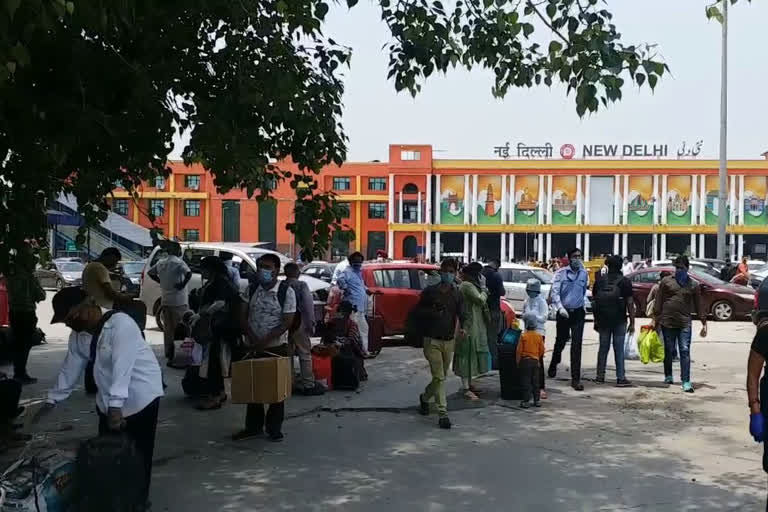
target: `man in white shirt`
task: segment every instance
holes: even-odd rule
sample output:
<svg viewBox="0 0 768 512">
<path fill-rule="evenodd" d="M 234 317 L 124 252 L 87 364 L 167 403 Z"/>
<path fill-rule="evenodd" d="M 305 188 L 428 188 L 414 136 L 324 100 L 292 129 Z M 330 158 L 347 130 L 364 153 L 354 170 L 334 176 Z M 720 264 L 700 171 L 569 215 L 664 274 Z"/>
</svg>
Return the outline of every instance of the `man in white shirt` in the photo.
<svg viewBox="0 0 768 512">
<path fill-rule="evenodd" d="M 622 274 L 626 276 L 634 271 L 634 266 L 633 262 L 630 261 L 628 257 L 624 257 L 622 269 Z"/>
<path fill-rule="evenodd" d="M 288 331 L 296 311 L 296 296 L 294 290 L 286 284 L 279 284 L 280 260 L 276 255 L 268 253 L 257 259 L 257 280 L 259 285 L 251 297 L 248 310 L 246 344 L 257 353 L 267 352 L 283 356 L 289 356 L 288 345 Z M 269 405 L 265 416 L 263 404 L 247 404 L 245 428 L 232 436 L 235 441 L 247 439 L 261 435 L 265 429 L 270 441 L 278 442 L 283 440 L 282 425 L 284 418 L 284 402 Z"/>
<path fill-rule="evenodd" d="M 174 335 L 176 328 L 181 321 L 185 312 L 189 309 L 187 284 L 191 278 L 192 274 L 189 268 L 181 258 L 181 246 L 174 242 L 166 242 L 167 257 L 155 264 L 148 272 L 149 277 L 160 284 L 162 293 L 162 311 L 164 326 L 164 339 L 165 355 L 169 363 L 174 359 Z"/>
</svg>

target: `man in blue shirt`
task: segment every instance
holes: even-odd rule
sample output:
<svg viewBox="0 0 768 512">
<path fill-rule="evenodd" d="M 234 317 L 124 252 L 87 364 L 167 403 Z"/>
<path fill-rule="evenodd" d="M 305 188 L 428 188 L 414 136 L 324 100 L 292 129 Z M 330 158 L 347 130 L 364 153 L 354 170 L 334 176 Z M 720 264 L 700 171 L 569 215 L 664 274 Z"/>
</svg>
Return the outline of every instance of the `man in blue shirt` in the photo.
<svg viewBox="0 0 768 512">
<path fill-rule="evenodd" d="M 551 379 L 556 376 L 557 366 L 560 362 L 563 349 L 570 335 L 571 343 L 570 357 L 571 361 L 571 386 L 578 391 L 583 391 L 584 387 L 581 382 L 581 362 L 583 334 L 585 319 L 585 299 L 588 286 L 588 276 L 583 264 L 582 253 L 577 247 L 568 252 L 569 265 L 558 270 L 554 278 L 551 291 L 551 301 L 557 311 L 557 326 L 555 346 L 549 368 L 548 375 Z"/>
<path fill-rule="evenodd" d="M 357 324 L 365 354 L 368 355 L 368 342 L 369 330 L 366 318 L 367 302 L 367 296 L 371 293 L 367 288 L 363 280 L 361 271 L 364 258 L 360 252 L 355 252 L 348 256 L 349 266 L 338 277 L 337 284 L 343 293 L 342 301 L 349 301 L 352 305 L 356 307 L 356 311 L 349 317 Z"/>
</svg>

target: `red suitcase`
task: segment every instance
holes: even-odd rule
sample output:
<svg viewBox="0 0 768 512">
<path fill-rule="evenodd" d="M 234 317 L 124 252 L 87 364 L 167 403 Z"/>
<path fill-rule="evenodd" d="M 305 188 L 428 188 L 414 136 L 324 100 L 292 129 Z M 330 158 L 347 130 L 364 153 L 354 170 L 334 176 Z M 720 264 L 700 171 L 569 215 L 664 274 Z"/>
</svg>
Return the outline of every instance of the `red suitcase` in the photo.
<svg viewBox="0 0 768 512">
<path fill-rule="evenodd" d="M 376 313 L 376 304 L 375 295 L 371 296 L 372 304 L 372 316 L 367 316 L 366 318 L 369 326 L 368 341 L 368 351 L 372 356 L 376 356 L 381 352 L 383 344 L 384 328 L 384 318 Z"/>
</svg>

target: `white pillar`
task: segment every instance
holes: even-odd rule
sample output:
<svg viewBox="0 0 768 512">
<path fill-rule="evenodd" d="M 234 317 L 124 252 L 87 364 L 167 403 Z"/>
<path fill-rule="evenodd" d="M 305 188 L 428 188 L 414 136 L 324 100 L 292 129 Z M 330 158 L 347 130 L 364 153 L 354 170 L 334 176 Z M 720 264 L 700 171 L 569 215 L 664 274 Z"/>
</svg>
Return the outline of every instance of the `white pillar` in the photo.
<svg viewBox="0 0 768 512">
<path fill-rule="evenodd" d="M 552 240 L 552 234 L 547 232 L 546 237 L 546 245 L 545 260 L 543 261 L 548 261 L 551 259 Z"/>
<path fill-rule="evenodd" d="M 660 259 L 658 257 L 658 236 L 656 233 L 652 234 L 652 250 L 651 259 L 654 260 Z"/>
<path fill-rule="evenodd" d="M 632 256 L 629 254 L 628 237 L 628 233 L 624 233 L 622 236 L 623 240 L 622 242 L 623 250 L 623 255 L 628 257 Z"/>
<path fill-rule="evenodd" d="M 663 235 L 660 235 L 661 240 L 660 249 L 659 259 L 661 260 L 665 260 L 667 252 L 666 251 L 666 239 L 667 235 L 665 234 L 661 234 Z"/>
<path fill-rule="evenodd" d="M 500 245 L 501 249 L 500 258 L 499 258 L 501 262 L 505 262 L 509 261 L 508 259 L 508 255 L 506 249 L 506 243 L 507 239 L 506 237 L 506 233 L 501 233 L 500 236 Z"/>
<path fill-rule="evenodd" d="M 701 199 L 699 202 L 699 206 L 700 224 L 706 224 L 706 177 L 702 175 L 700 178 L 700 195 Z"/>
<path fill-rule="evenodd" d="M 620 211 L 619 209 L 621 204 L 620 201 L 620 187 L 621 175 L 616 175 L 614 178 L 614 207 L 613 224 L 619 224 Z M 619 242 L 615 242 L 614 247 L 615 247 L 614 254 L 618 254 L 618 249 L 616 245 Z"/>
<path fill-rule="evenodd" d="M 464 243 L 463 250 L 464 262 L 467 263 L 470 261 L 470 245 L 469 232 L 465 232 L 464 235 Z"/>
<path fill-rule="evenodd" d="M 613 254 L 616 255 L 620 254 L 620 241 L 619 236 L 620 236 L 617 232 L 614 236 L 613 249 Z"/>
<path fill-rule="evenodd" d="M 403 223 L 403 194 L 402 190 L 400 191 L 399 192 L 399 210 L 398 215 L 399 223 Z"/>
<path fill-rule="evenodd" d="M 418 191 L 417 196 L 417 222 L 418 224 L 422 224 L 422 198 L 421 191 Z"/>
<path fill-rule="evenodd" d="M 476 225 L 478 220 L 477 208 L 478 198 L 478 175 L 475 174 L 473 177 L 472 200 L 472 209 L 471 216 L 473 225 Z"/>
<path fill-rule="evenodd" d="M 736 176 L 732 175 L 730 178 L 730 182 L 729 186 L 730 190 L 729 197 L 729 205 L 730 209 L 729 222 L 730 225 L 736 225 L 736 213 L 737 209 L 736 196 Z"/>
<path fill-rule="evenodd" d="M 667 224 L 667 216 L 668 194 L 668 185 L 667 176 L 665 173 L 662 177 L 662 188 L 661 207 L 660 211 L 661 213 L 660 224 Z M 661 246 L 665 251 L 666 245 L 665 238 Z M 661 259 L 665 259 L 665 255 L 658 258 Z"/>
<path fill-rule="evenodd" d="M 441 259 L 441 232 L 437 231 L 435 234 L 435 261 L 440 263 Z"/>
<path fill-rule="evenodd" d="M 624 182 L 622 204 L 623 220 L 623 224 L 628 224 L 628 207 L 629 199 L 628 201 L 629 189 L 629 176 L 625 174 L 623 178 Z M 628 252 L 626 245 L 626 238 L 625 241 L 625 252 Z"/>
<path fill-rule="evenodd" d="M 738 243 L 737 248 L 738 260 L 740 261 L 741 259 L 744 255 L 744 238 L 742 234 L 738 235 Z"/>
<path fill-rule="evenodd" d="M 543 259 L 544 247 L 544 236 L 543 232 L 538 234 L 537 246 L 537 250 L 536 252 L 537 256 L 537 260 L 541 261 Z"/>
<path fill-rule="evenodd" d="M 583 251 L 584 258 L 585 260 L 589 260 L 591 259 L 590 250 L 590 234 L 588 233 L 584 233 L 584 244 Z"/>
<path fill-rule="evenodd" d="M 660 205 L 661 207 L 661 200 L 659 192 L 659 179 L 658 175 L 653 175 L 653 184 L 652 197 L 653 201 L 652 224 L 659 224 L 658 220 L 660 215 L 661 210 Z M 655 259 L 655 251 L 653 259 Z"/>
<path fill-rule="evenodd" d="M 389 223 L 391 224 L 395 222 L 395 206 L 394 183 L 394 175 L 389 173 L 389 200 L 388 211 Z"/>
<path fill-rule="evenodd" d="M 691 224 L 694 225 L 698 224 L 697 220 L 698 218 L 697 211 L 698 199 L 699 201 L 697 190 L 697 183 L 698 176 L 694 175 L 691 178 L 691 209 L 692 213 L 691 220 Z M 704 220 L 702 219 L 700 224 L 704 224 Z"/>
<path fill-rule="evenodd" d="M 699 258 L 706 258 L 705 239 L 705 235 L 700 233 L 699 238 Z"/>
<path fill-rule="evenodd" d="M 696 234 L 691 234 L 690 239 L 691 237 L 691 243 L 690 241 L 691 249 L 691 257 L 696 259 L 697 255 L 697 251 Z"/>
<path fill-rule="evenodd" d="M 508 249 L 509 259 L 510 263 L 515 261 L 514 248 L 514 233 L 509 233 L 509 237 Z"/>
<path fill-rule="evenodd" d="M 472 261 L 477 261 L 478 257 L 477 250 L 477 240 L 478 236 L 477 232 L 473 232 L 472 235 Z"/>
<path fill-rule="evenodd" d="M 441 221 L 441 175 L 437 174 L 435 177 L 436 179 L 434 208 L 435 214 L 435 223 L 440 225 Z M 439 232 L 437 235 L 439 241 Z"/>
<path fill-rule="evenodd" d="M 425 233 L 425 237 L 426 241 L 425 246 L 425 261 L 429 261 L 431 258 L 431 233 L 428 229 Z"/>
<path fill-rule="evenodd" d="M 744 197 L 745 179 L 745 175 L 740 175 L 739 178 L 738 208 L 738 216 L 739 224 L 743 225 L 744 223 L 745 212 L 744 211 Z"/>
<path fill-rule="evenodd" d="M 502 226 L 508 223 L 507 216 L 507 176 L 502 174 L 501 179 L 501 218 L 500 222 Z M 503 257 L 501 261 L 506 261 Z"/>
<path fill-rule="evenodd" d="M 427 186 L 426 193 L 426 199 L 425 210 L 426 216 L 425 223 L 430 224 L 433 222 L 432 213 L 432 175 L 427 175 L 427 179 L 426 182 Z"/>
<path fill-rule="evenodd" d="M 544 176 L 540 174 L 539 179 L 539 189 L 538 212 L 538 223 L 543 225 L 544 221 L 544 204 L 542 200 L 544 193 Z M 540 238 L 543 240 L 543 237 Z"/>
<path fill-rule="evenodd" d="M 576 190 L 576 224 L 578 225 L 582 224 L 583 207 L 582 196 L 582 175 L 577 175 Z"/>
<path fill-rule="evenodd" d="M 515 176 L 510 174 L 509 179 L 509 189 L 510 189 L 508 210 L 509 224 L 514 224 L 515 222 L 514 211 L 515 213 L 515 203 L 514 205 L 515 197 Z"/>
<path fill-rule="evenodd" d="M 584 203 L 584 223 L 588 225 L 590 224 L 590 213 L 591 197 L 590 193 L 591 183 L 591 177 L 589 174 L 586 178 L 586 187 Z"/>
<path fill-rule="evenodd" d="M 552 224 L 552 206 L 553 180 L 553 176 L 549 175 L 547 178 L 548 185 L 547 186 L 546 216 L 546 224 Z M 551 234 L 549 234 L 549 240 L 551 240 Z"/>
<path fill-rule="evenodd" d="M 471 200 L 470 195 L 469 182 L 470 176 L 465 174 L 464 193 L 464 223 L 465 225 L 469 224 L 470 220 L 469 213 Z"/>
<path fill-rule="evenodd" d="M 730 248 L 726 250 L 726 253 L 731 254 L 737 253 L 738 249 L 736 246 L 736 235 L 732 233 L 729 235 Z M 741 236 L 743 235 L 738 235 Z"/>
<path fill-rule="evenodd" d="M 388 242 L 387 246 L 388 258 L 390 259 L 394 259 L 394 232 L 390 229 L 388 232 Z"/>
</svg>

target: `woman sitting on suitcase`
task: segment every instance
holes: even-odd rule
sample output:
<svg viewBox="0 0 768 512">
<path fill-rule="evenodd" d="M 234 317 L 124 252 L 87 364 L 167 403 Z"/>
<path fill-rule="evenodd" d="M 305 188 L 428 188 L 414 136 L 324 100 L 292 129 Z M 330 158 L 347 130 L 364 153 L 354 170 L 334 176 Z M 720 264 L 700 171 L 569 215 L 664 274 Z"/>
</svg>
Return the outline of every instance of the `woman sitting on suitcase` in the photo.
<svg viewBox="0 0 768 512">
<path fill-rule="evenodd" d="M 76 332 L 90 332 L 95 340 L 94 378 L 98 387 L 96 402 L 99 421 L 99 435 L 105 435 L 111 432 L 122 432 L 134 441 L 137 452 L 141 455 L 144 468 L 144 497 L 148 497 L 160 397 L 164 395 L 160 366 L 152 349 L 144 339 L 137 323 L 126 313 L 114 310 L 103 314 L 101 308 L 93 304 L 83 303 L 72 309 L 65 323 Z"/>
<path fill-rule="evenodd" d="M 343 301 L 338 308 L 336 316 L 332 321 L 321 341 L 325 344 L 337 344 L 339 348 L 339 360 L 349 360 L 352 364 L 350 369 L 352 373 L 351 380 L 367 381 L 367 373 L 364 367 L 365 354 L 358 327 L 351 317 L 357 308 L 348 301 Z M 341 389 L 335 377 L 333 381 L 334 388 Z"/>
</svg>

